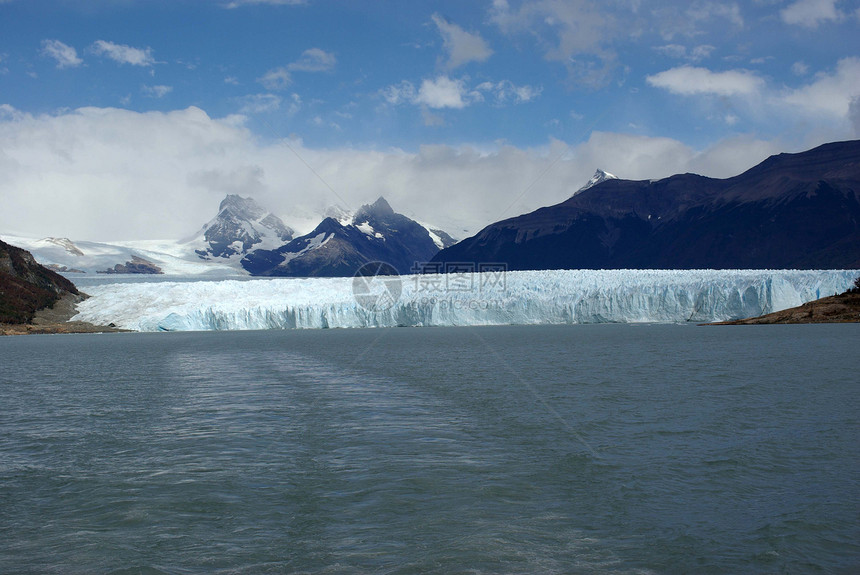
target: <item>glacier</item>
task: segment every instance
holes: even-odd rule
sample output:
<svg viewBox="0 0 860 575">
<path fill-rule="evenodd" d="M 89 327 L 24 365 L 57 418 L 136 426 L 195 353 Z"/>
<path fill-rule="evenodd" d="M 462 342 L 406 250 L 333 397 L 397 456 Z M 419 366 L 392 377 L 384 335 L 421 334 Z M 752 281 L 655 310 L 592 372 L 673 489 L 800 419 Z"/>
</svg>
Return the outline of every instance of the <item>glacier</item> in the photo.
<svg viewBox="0 0 860 575">
<path fill-rule="evenodd" d="M 554 270 L 548 271 L 495 272 L 391 277 L 385 282 L 397 282 L 397 298 L 378 308 L 363 305 L 353 296 L 353 278 L 291 278 L 179 282 L 111 283 L 89 286 L 86 290 L 90 297 L 79 304 L 76 320 L 140 331 L 259 330 L 266 329 L 541 324 L 713 322 L 762 315 L 847 290 L 859 272 L 850 270 L 810 271 L 786 270 Z"/>
</svg>

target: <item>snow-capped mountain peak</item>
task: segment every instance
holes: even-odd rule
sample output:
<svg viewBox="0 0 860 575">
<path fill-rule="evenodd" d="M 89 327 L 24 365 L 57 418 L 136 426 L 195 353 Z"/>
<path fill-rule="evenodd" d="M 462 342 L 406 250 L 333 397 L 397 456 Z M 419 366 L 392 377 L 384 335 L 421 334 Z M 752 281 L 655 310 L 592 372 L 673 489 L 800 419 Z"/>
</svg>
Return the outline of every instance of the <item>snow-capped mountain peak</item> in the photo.
<svg viewBox="0 0 860 575">
<path fill-rule="evenodd" d="M 268 214 L 253 198 L 244 198 L 235 194 L 228 194 L 222 202 L 220 203 L 218 217 L 230 217 L 247 220 L 259 220 Z"/>
<path fill-rule="evenodd" d="M 325 212 L 324 217 L 331 218 L 337 221 L 343 226 L 352 225 L 354 220 L 354 214 L 350 211 L 343 208 L 337 205 L 330 206 Z"/>
<path fill-rule="evenodd" d="M 294 231 L 283 223 L 278 217 L 262 208 L 253 198 L 244 198 L 238 195 L 232 194 L 226 196 L 219 206 L 219 212 L 191 241 L 204 243 L 202 249 L 194 250 L 203 260 L 211 257 L 228 258 L 235 255 L 244 255 L 251 249 L 276 247 L 292 239 Z"/>
<path fill-rule="evenodd" d="M 329 216 L 307 235 L 299 237 L 276 249 L 255 249 L 242 260 L 243 267 L 254 275 L 297 276 L 352 276 L 365 262 L 384 261 L 402 273 L 409 273 L 417 262 L 426 262 L 447 243 L 453 241 L 444 231 L 427 229 L 417 222 L 395 211 L 385 199 L 381 197 L 371 204 L 363 205 L 351 216 L 342 210 L 328 210 Z"/>
<path fill-rule="evenodd" d="M 360 208 L 355 217 L 355 222 L 370 217 L 384 217 L 394 215 L 395 213 L 393 209 L 384 197 L 380 197 L 372 204 L 364 205 Z"/>
<path fill-rule="evenodd" d="M 595 173 L 587 183 L 572 195 L 575 195 L 584 191 L 607 180 L 618 179 L 617 176 L 614 175 L 601 169 L 597 169 Z"/>
</svg>

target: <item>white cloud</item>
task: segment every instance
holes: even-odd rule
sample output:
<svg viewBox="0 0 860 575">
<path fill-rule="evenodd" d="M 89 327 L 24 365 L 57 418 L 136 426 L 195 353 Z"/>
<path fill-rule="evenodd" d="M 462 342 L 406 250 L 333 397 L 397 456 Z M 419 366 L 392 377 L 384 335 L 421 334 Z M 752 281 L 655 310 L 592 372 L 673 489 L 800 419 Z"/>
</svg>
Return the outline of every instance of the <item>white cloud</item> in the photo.
<svg viewBox="0 0 860 575">
<path fill-rule="evenodd" d="M 648 84 L 680 95 L 712 94 L 721 96 L 752 95 L 759 93 L 765 86 L 764 80 L 748 70 L 733 70 L 722 72 L 714 72 L 700 67 L 682 66 L 661 72 L 646 78 Z"/>
<path fill-rule="evenodd" d="M 230 77 L 225 77 L 223 81 L 224 81 L 225 84 L 234 85 L 238 86 L 240 84 L 237 78 L 232 76 L 228 76 Z"/>
<path fill-rule="evenodd" d="M 224 154 L 240 155 L 249 135 L 232 117 L 214 121 L 202 110 L 195 108 L 166 113 L 141 113 L 111 108 L 83 108 L 55 116 L 26 114 L 13 121 L 0 121 L 0 141 L 4 141 L 4 153 L 0 155 L 0 197 L 4 198 L 0 227 L 47 235 L 51 229 L 83 239 L 102 237 L 108 239 L 174 236 L 187 222 L 182 212 L 195 213 L 196 218 L 212 210 L 188 193 L 187 174 L 195 169 L 214 169 L 224 162 Z M 44 222 L 32 222 L 37 214 L 45 216 Z"/>
<path fill-rule="evenodd" d="M 734 30 L 744 28 L 744 19 L 738 4 L 733 2 L 700 0 L 692 2 L 665 3 L 651 9 L 651 18 L 645 22 L 646 28 L 657 30 L 664 40 L 669 41 L 677 37 L 695 38 L 706 34 L 716 26 L 726 29 L 726 20 Z"/>
<path fill-rule="evenodd" d="M 738 4 L 734 2 L 714 1 L 700 1 L 702 0 L 690 4 L 686 11 L 687 16 L 697 22 L 709 22 L 717 18 L 721 18 L 727 20 L 737 27 L 744 27 L 744 20 Z"/>
<path fill-rule="evenodd" d="M 135 66 L 151 66 L 156 63 L 151 53 L 151 48 L 142 49 L 98 39 L 92 46 L 92 50 L 95 54 L 107 57 L 121 64 L 127 64 Z"/>
<path fill-rule="evenodd" d="M 764 57 L 760 57 L 752 58 L 750 61 L 751 64 L 760 65 L 764 64 L 767 62 L 775 59 L 775 57 L 771 56 L 762 56 Z"/>
<path fill-rule="evenodd" d="M 691 172 L 714 177 L 727 178 L 741 173 L 761 162 L 770 156 L 784 152 L 799 152 L 825 142 L 827 140 L 812 140 L 807 144 L 801 147 L 789 147 L 784 143 L 778 140 L 761 140 L 749 135 L 740 135 L 719 141 L 702 151 L 695 153 L 689 159 L 685 159 L 686 166 L 683 170 L 679 170 L 675 173 Z"/>
<path fill-rule="evenodd" d="M 518 104 L 530 102 L 540 96 L 543 88 L 526 85 L 518 86 L 507 80 L 504 80 L 496 83 L 490 82 L 484 82 L 476 87 L 474 91 L 481 92 L 486 92 L 490 94 L 495 98 L 496 102 L 501 104 L 511 102 Z"/>
<path fill-rule="evenodd" d="M 313 149 L 297 140 L 266 142 L 247 130 L 241 117 L 211 118 L 200 109 L 140 113 L 112 108 L 84 108 L 55 115 L 32 116 L 0 104 L 0 140 L 5 144 L 0 159 L 0 230 L 36 238 L 49 235 L 98 240 L 181 238 L 195 231 L 213 215 L 225 193 L 250 194 L 291 225 L 314 226 L 327 207 L 339 202 L 352 209 L 384 195 L 396 210 L 426 222 L 436 223 L 461 238 L 492 222 L 565 200 L 600 167 L 627 179 L 659 178 L 689 171 L 722 178 L 740 173 L 776 152 L 801 150 L 747 137 L 732 138 L 698 152 L 676 140 L 597 131 L 586 141 L 571 147 L 555 139 L 537 148 L 518 148 L 501 144 L 424 146 L 413 152 L 399 150 Z M 328 186 L 306 167 L 311 165 Z"/>
<path fill-rule="evenodd" d="M 287 110 L 287 114 L 291 116 L 296 114 L 300 110 L 302 106 L 302 100 L 299 94 L 293 93 L 290 97 L 290 104 Z"/>
<path fill-rule="evenodd" d="M 18 110 L 12 106 L 8 104 L 0 104 L 0 121 L 8 122 L 15 121 L 20 121 L 26 119 L 28 115 Z"/>
<path fill-rule="evenodd" d="M 258 165 L 246 165 L 238 164 L 224 169 L 201 169 L 188 174 L 187 181 L 190 185 L 204 189 L 215 191 L 225 195 L 232 194 L 247 196 L 258 195 L 266 189 L 263 183 L 265 175 L 263 168 Z"/>
<path fill-rule="evenodd" d="M 386 102 L 392 105 L 398 105 L 406 103 L 412 103 L 416 96 L 416 91 L 414 86 L 411 82 L 404 80 L 397 84 L 388 86 L 380 90 L 380 94 Z"/>
<path fill-rule="evenodd" d="M 665 56 L 677 59 L 683 59 L 687 57 L 687 51 L 685 46 L 677 44 L 670 44 L 662 46 L 654 47 L 654 50 Z"/>
<path fill-rule="evenodd" d="M 791 69 L 794 74 L 798 76 L 802 76 L 807 74 L 809 70 L 809 66 L 805 62 L 801 61 L 797 61 L 792 65 Z"/>
<path fill-rule="evenodd" d="M 145 85 L 140 89 L 146 96 L 154 98 L 161 98 L 170 93 L 174 89 L 170 86 L 162 85 L 155 85 L 153 86 Z"/>
<path fill-rule="evenodd" d="M 74 47 L 69 46 L 58 40 L 47 39 L 42 41 L 42 53 L 56 60 L 58 69 L 77 67 L 83 63 L 82 59 L 78 57 L 77 53 Z"/>
<path fill-rule="evenodd" d="M 291 72 L 295 71 L 312 72 L 318 72 L 332 70 L 336 64 L 336 57 L 332 54 L 318 48 L 312 48 L 304 51 L 298 60 L 287 65 L 271 69 L 256 81 L 268 90 L 277 91 L 286 89 L 292 82 Z"/>
<path fill-rule="evenodd" d="M 415 103 L 422 104 L 434 109 L 448 108 L 462 109 L 469 104 L 464 98 L 466 91 L 463 80 L 454 80 L 446 76 L 440 76 L 432 80 L 427 79 L 423 80 L 420 88 L 414 99 Z"/>
<path fill-rule="evenodd" d="M 318 115 L 310 119 L 309 123 L 316 127 L 323 128 L 329 128 L 336 131 L 340 131 L 342 130 L 341 126 L 337 123 L 333 121 L 325 119 Z"/>
<path fill-rule="evenodd" d="M 685 46 L 676 44 L 670 44 L 662 46 L 654 47 L 655 51 L 668 57 L 687 60 L 697 62 L 703 59 L 709 58 L 712 53 L 716 48 L 711 45 L 699 45 L 692 48 L 689 52 Z"/>
<path fill-rule="evenodd" d="M 780 15 L 782 19 L 786 24 L 803 26 L 810 28 L 815 28 L 821 23 L 828 21 L 836 21 L 842 18 L 841 13 L 837 10 L 836 5 L 837 0 L 798 0 L 781 11 Z"/>
<path fill-rule="evenodd" d="M 712 53 L 716 48 L 710 45 L 700 45 L 695 47 L 694 47 L 690 54 L 689 58 L 694 61 L 698 61 L 704 59 L 709 58 Z"/>
<path fill-rule="evenodd" d="M 853 136 L 860 139 L 860 96 L 852 98 L 849 108 L 849 119 L 851 123 L 853 131 Z"/>
<path fill-rule="evenodd" d="M 564 64 L 573 80 L 586 85 L 596 87 L 605 85 L 616 62 L 616 55 L 611 45 L 618 32 L 618 26 L 613 18 L 590 0 L 540 0 L 522 3 L 518 10 L 512 10 L 507 0 L 494 0 L 490 12 L 490 19 L 504 34 L 528 34 L 537 38 L 544 51 L 546 59 Z"/>
<path fill-rule="evenodd" d="M 257 79 L 257 82 L 261 84 L 265 89 L 274 91 L 286 89 L 290 85 L 292 81 L 290 73 L 285 67 L 280 67 L 269 70 L 261 77 Z"/>
<path fill-rule="evenodd" d="M 794 133 L 798 141 L 817 142 L 853 137 L 852 102 L 860 96 L 860 57 L 849 57 L 838 61 L 834 70 L 820 72 L 809 78 L 809 67 L 803 62 L 794 63 L 793 71 L 808 80 L 800 86 L 792 87 L 770 85 L 754 73 L 746 70 L 734 70 L 716 73 L 706 69 L 686 66 L 671 69 L 646 78 L 649 85 L 685 96 L 718 96 L 696 100 L 695 105 L 701 107 L 702 116 L 711 119 L 720 119 L 730 126 L 742 125 L 742 119 L 753 118 L 756 125 L 768 127 L 778 133 Z"/>
<path fill-rule="evenodd" d="M 298 60 L 288 65 L 287 69 L 291 71 L 319 72 L 332 70 L 336 64 L 336 58 L 333 54 L 318 48 L 312 48 L 304 51 Z"/>
<path fill-rule="evenodd" d="M 498 25 L 502 31 L 507 33 L 527 31 L 545 36 L 548 31 L 555 37 L 556 43 L 548 46 L 547 57 L 552 60 L 564 60 L 581 53 L 599 53 L 607 39 L 606 35 L 610 22 L 609 18 L 598 10 L 597 6 L 586 0 L 538 0 L 534 2 L 524 2 L 517 11 L 512 11 L 507 0 L 494 0 L 491 12 L 491 21 Z"/>
<path fill-rule="evenodd" d="M 411 82 L 405 81 L 384 88 L 378 93 L 390 105 L 413 104 L 435 109 L 451 108 L 460 109 L 479 102 L 485 102 L 488 96 L 498 105 L 527 103 L 539 97 L 543 88 L 527 85 L 517 85 L 507 79 L 497 82 L 485 81 L 472 88 L 467 87 L 466 79 L 454 79 L 443 75 L 432 79 L 425 79 L 417 90 Z M 441 125 L 441 119 L 436 116 L 428 115 L 425 110 L 425 125 Z"/>
<path fill-rule="evenodd" d="M 425 126 L 431 127 L 436 126 L 442 126 L 446 124 L 444 118 L 438 115 L 431 113 L 428 108 L 424 107 L 421 111 L 422 115 L 422 119 Z"/>
<path fill-rule="evenodd" d="M 493 53 L 486 41 L 479 34 L 467 32 L 455 24 L 449 22 L 437 14 L 433 14 L 432 19 L 442 36 L 444 47 L 448 55 L 446 66 L 450 70 L 471 62 L 482 62 L 487 60 Z"/>
<path fill-rule="evenodd" d="M 782 97 L 782 101 L 808 114 L 828 116 L 841 119 L 848 119 L 851 104 L 853 100 L 860 96 L 860 57 L 851 57 L 840 60 L 837 64 L 836 71 L 830 74 L 823 73 L 817 75 L 812 83 L 797 89 L 786 92 Z"/>
<path fill-rule="evenodd" d="M 244 96 L 237 99 L 240 105 L 239 112 L 242 114 L 255 114 L 275 111 L 279 109 L 282 101 L 281 97 L 273 94 L 253 94 Z"/>
</svg>

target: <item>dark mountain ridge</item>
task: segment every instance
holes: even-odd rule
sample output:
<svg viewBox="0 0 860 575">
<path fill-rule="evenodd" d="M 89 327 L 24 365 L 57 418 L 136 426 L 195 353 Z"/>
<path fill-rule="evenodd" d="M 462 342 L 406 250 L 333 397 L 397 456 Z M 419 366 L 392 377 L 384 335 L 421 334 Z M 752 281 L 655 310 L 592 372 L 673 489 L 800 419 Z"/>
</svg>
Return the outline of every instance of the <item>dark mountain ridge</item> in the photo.
<svg viewBox="0 0 860 575">
<path fill-rule="evenodd" d="M 338 277 L 354 275 L 361 266 L 368 262 L 381 261 L 389 264 L 402 274 L 410 273 L 416 262 L 427 262 L 439 249 L 427 229 L 404 215 L 395 212 L 384 198 L 379 198 L 374 204 L 362 206 L 352 219 L 352 223 L 342 223 L 331 217 L 327 217 L 311 232 L 273 250 L 255 250 L 242 259 L 242 266 L 253 275 L 301 277 Z"/>
<path fill-rule="evenodd" d="M 742 174 L 724 180 L 692 174 L 681 174 L 655 181 L 606 180 L 556 205 L 489 225 L 474 236 L 436 254 L 434 262 L 503 262 L 512 270 L 545 269 L 590 269 L 801 268 L 860 268 L 860 140 L 827 144 L 806 152 L 773 156 Z"/>
</svg>

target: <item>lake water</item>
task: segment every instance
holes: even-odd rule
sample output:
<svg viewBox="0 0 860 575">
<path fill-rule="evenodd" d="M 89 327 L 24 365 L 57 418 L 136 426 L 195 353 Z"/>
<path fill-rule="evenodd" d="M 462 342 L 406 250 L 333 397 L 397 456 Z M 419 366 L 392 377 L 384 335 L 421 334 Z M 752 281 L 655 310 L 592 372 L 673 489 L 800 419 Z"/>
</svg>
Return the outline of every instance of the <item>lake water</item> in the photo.
<svg viewBox="0 0 860 575">
<path fill-rule="evenodd" d="M 860 324 L 846 325 L 703 327 L 671 325 L 534 326 L 0 337 L 0 573 L 581 573 L 860 573 Z"/>
</svg>

